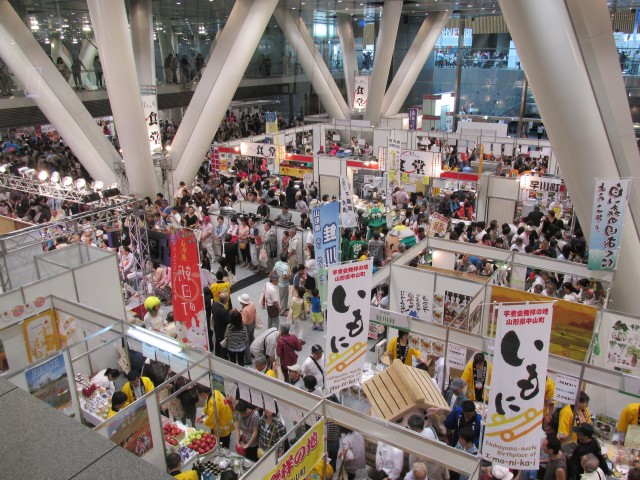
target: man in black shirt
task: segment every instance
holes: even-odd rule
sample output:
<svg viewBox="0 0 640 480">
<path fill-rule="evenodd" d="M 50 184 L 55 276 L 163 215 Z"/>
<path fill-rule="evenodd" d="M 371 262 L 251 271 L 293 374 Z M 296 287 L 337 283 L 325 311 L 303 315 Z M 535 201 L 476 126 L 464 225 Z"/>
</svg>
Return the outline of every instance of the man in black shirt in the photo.
<svg viewBox="0 0 640 480">
<path fill-rule="evenodd" d="M 573 429 L 577 436 L 578 444 L 570 458 L 569 465 L 569 478 L 578 478 L 584 471 L 581 462 L 582 457 L 588 453 L 594 454 L 600 460 L 600 467 L 607 476 L 611 473 L 601 453 L 601 449 L 599 444 L 595 438 L 593 438 L 594 433 L 594 429 L 591 424 L 583 423 Z"/>
</svg>

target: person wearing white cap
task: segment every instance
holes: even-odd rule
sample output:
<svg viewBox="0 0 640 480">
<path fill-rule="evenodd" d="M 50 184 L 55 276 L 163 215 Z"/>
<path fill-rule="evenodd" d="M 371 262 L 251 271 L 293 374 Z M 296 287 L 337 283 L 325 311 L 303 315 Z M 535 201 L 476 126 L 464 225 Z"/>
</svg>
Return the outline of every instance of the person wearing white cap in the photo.
<svg viewBox="0 0 640 480">
<path fill-rule="evenodd" d="M 499 465 L 493 465 L 490 467 L 484 467 L 483 469 L 490 479 L 495 480 L 512 480 L 514 476 L 512 472 L 506 467 Z"/>
<path fill-rule="evenodd" d="M 302 373 L 302 369 L 299 364 L 295 364 L 288 367 L 289 375 L 289 382 L 293 386 L 302 389 L 304 388 Z"/>
<path fill-rule="evenodd" d="M 255 340 L 255 334 L 257 311 L 250 297 L 247 293 L 245 293 L 237 297 L 237 299 L 241 307 L 242 324 L 247 328 L 248 340 L 247 347 L 245 351 L 245 366 L 251 363 L 250 345 Z"/>
</svg>

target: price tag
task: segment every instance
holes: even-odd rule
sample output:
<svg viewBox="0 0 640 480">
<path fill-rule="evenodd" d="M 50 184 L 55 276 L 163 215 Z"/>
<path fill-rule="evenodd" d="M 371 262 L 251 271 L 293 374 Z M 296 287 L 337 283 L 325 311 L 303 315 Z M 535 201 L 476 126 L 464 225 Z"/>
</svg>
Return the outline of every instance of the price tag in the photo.
<svg viewBox="0 0 640 480">
<path fill-rule="evenodd" d="M 556 386 L 554 396 L 554 400 L 566 404 L 574 405 L 579 391 L 579 378 L 561 374 L 556 374 Z"/>
</svg>

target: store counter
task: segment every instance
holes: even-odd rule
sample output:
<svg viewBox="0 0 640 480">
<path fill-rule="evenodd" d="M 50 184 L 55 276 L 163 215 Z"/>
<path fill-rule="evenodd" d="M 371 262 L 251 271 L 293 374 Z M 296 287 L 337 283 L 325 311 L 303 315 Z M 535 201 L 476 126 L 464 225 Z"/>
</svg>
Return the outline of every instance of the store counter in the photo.
<svg viewBox="0 0 640 480">
<path fill-rule="evenodd" d="M 79 373 L 76 377 L 76 387 L 78 394 L 82 419 L 89 424 L 97 426 L 106 421 L 111 404 L 111 399 L 113 392 L 99 385 L 88 398 L 82 391 L 87 388 L 91 388 L 91 377 Z"/>
</svg>

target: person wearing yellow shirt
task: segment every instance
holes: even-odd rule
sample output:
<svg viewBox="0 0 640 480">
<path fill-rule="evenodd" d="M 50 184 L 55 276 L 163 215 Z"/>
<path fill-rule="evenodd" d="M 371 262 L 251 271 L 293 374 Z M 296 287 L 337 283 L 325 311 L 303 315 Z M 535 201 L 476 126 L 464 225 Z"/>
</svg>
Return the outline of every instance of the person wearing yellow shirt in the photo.
<svg viewBox="0 0 640 480">
<path fill-rule="evenodd" d="M 269 367 L 267 359 L 264 355 L 260 354 L 254 358 L 254 364 L 257 371 L 273 378 L 277 378 L 276 373 Z"/>
<path fill-rule="evenodd" d="M 216 282 L 210 285 L 210 289 L 212 294 L 212 302 L 219 302 L 219 295 L 222 291 L 227 293 L 227 303 L 225 306 L 229 311 L 230 307 L 230 296 L 231 286 L 229 282 L 224 280 L 224 272 L 220 269 L 216 274 Z"/>
<path fill-rule="evenodd" d="M 548 376 L 546 377 L 544 402 L 545 408 L 545 416 L 549 416 L 552 415 L 555 405 L 554 394 L 555 396 L 555 382 Z"/>
<path fill-rule="evenodd" d="M 334 470 L 331 465 L 326 459 L 326 454 L 321 458 L 320 458 L 313 468 L 310 473 L 304 480 L 320 480 L 324 479 L 328 480 L 332 478 L 334 474 Z M 322 472 L 324 468 L 324 473 Z"/>
<path fill-rule="evenodd" d="M 110 410 L 107 415 L 107 419 L 109 419 L 115 415 L 123 408 L 127 405 L 127 398 L 126 394 L 121 391 L 118 391 L 113 394 L 111 401 L 111 406 Z"/>
<path fill-rule="evenodd" d="M 154 385 L 148 377 L 140 377 L 140 370 L 131 370 L 127 375 L 128 382 L 123 385 L 122 391 L 127 397 L 127 402 L 126 406 L 132 403 L 154 389 Z"/>
<path fill-rule="evenodd" d="M 461 377 L 469 386 L 466 396 L 469 400 L 481 402 L 484 398 L 484 396 L 488 396 L 488 390 L 484 389 L 491 384 L 492 364 L 487 362 L 483 354 L 481 353 L 476 353 L 471 361 L 469 361 L 464 370 Z"/>
<path fill-rule="evenodd" d="M 616 428 L 617 432 L 617 436 L 616 440 L 623 445 L 626 433 L 629 426 L 637 425 L 639 424 L 640 410 L 640 403 L 630 403 L 621 411 L 618 422 Z"/>
<path fill-rule="evenodd" d="M 573 429 L 584 423 L 592 424 L 591 415 L 588 409 L 589 397 L 586 393 L 581 391 L 578 398 L 577 412 L 574 412 L 573 405 L 567 405 L 560 410 L 557 436 L 563 444 L 574 442 L 572 443 L 576 443 L 577 438 Z"/>
<path fill-rule="evenodd" d="M 386 354 L 391 362 L 399 358 L 405 365 L 412 366 L 414 357 L 419 363 L 424 363 L 420 351 L 409 346 L 409 332 L 400 330 L 397 337 L 394 338 L 389 342 Z"/>
<path fill-rule="evenodd" d="M 167 467 L 170 475 L 177 479 L 182 480 L 198 480 L 198 474 L 193 470 L 189 470 L 183 473 L 181 470 L 182 463 L 180 455 L 176 453 L 170 453 L 166 458 Z"/>
<path fill-rule="evenodd" d="M 220 443 L 224 448 L 229 449 L 230 443 L 230 436 L 234 428 L 233 412 L 230 406 L 232 402 L 230 399 L 226 399 L 219 391 L 214 390 L 214 395 L 209 394 L 203 410 L 203 415 L 197 419 L 200 424 L 204 418 L 204 425 L 210 429 L 214 435 L 218 436 Z M 214 407 L 214 397 L 215 399 L 215 410 Z"/>
</svg>

